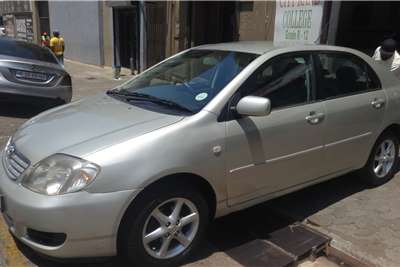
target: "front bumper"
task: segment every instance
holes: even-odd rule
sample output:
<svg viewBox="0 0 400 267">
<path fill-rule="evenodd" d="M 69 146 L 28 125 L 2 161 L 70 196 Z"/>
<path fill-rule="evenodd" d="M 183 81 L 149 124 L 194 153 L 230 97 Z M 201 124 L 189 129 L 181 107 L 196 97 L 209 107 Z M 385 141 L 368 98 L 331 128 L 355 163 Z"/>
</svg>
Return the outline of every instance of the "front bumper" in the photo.
<svg viewBox="0 0 400 267">
<path fill-rule="evenodd" d="M 57 196 L 47 196 L 35 193 L 8 178 L 4 171 L 2 164 L 0 162 L 0 193 L 4 198 L 5 209 L 3 215 L 12 234 L 18 239 L 35 250 L 43 254 L 54 257 L 65 258 L 110 256 L 115 255 L 117 251 L 116 247 L 118 227 L 121 219 L 126 208 L 138 192 L 133 190 L 121 191 L 109 193 L 89 193 L 85 191 Z M 48 246 L 34 241 L 28 234 L 27 228 L 50 233 L 66 233 L 66 241 L 59 246 Z"/>
</svg>

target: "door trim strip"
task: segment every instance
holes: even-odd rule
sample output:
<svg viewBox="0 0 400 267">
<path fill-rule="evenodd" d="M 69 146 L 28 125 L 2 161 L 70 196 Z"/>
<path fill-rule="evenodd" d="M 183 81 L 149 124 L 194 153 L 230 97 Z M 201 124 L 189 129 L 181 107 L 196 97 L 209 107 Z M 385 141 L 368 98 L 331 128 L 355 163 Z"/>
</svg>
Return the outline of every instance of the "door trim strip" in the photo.
<svg viewBox="0 0 400 267">
<path fill-rule="evenodd" d="M 308 149 L 297 152 L 290 154 L 273 158 L 260 163 L 255 164 L 253 163 L 238 167 L 230 170 L 229 173 L 233 173 L 241 170 L 249 168 L 254 167 L 257 165 L 261 165 L 271 163 L 282 160 L 291 158 L 307 153 L 322 149 L 325 147 L 331 147 L 340 144 L 348 142 L 368 136 L 372 134 L 372 132 L 368 132 L 363 134 L 344 139 L 337 141 L 324 145 L 318 146 Z"/>
<path fill-rule="evenodd" d="M 318 150 L 322 149 L 323 147 L 322 145 L 320 146 L 313 147 L 305 150 L 300 151 L 290 154 L 277 157 L 266 160 L 263 162 L 256 164 L 250 164 L 235 168 L 230 170 L 229 172 L 232 173 L 245 169 L 252 167 L 254 167 L 258 165 L 262 165 L 266 164 L 271 163 L 282 160 L 296 157 L 300 155 Z"/>
<path fill-rule="evenodd" d="M 368 136 L 372 134 L 372 132 L 369 132 L 359 135 L 344 139 L 330 143 L 325 145 L 325 147 L 332 147 L 332 146 L 344 143 L 358 139 Z"/>
</svg>

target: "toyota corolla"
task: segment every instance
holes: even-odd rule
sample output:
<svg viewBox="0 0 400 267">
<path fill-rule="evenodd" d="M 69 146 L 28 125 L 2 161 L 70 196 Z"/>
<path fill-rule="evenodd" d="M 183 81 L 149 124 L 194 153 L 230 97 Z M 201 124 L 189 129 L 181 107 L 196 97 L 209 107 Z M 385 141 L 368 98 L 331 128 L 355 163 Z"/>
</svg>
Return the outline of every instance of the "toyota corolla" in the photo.
<svg viewBox="0 0 400 267">
<path fill-rule="evenodd" d="M 331 46 L 305 46 L 278 48 L 267 42 L 239 42 L 201 46 L 187 50 L 158 64 L 113 90 L 47 111 L 29 120 L 11 137 L 1 155 L 0 174 L 1 210 L 12 234 L 18 239 L 40 253 L 59 258 L 109 256 L 120 253 L 139 266 L 161 266 L 177 264 L 196 251 L 210 220 L 253 205 L 350 172 L 356 171 L 363 180 L 371 185 L 382 185 L 394 176 L 398 162 L 400 123 L 400 87 L 397 79 L 363 53 L 350 49 Z"/>
</svg>

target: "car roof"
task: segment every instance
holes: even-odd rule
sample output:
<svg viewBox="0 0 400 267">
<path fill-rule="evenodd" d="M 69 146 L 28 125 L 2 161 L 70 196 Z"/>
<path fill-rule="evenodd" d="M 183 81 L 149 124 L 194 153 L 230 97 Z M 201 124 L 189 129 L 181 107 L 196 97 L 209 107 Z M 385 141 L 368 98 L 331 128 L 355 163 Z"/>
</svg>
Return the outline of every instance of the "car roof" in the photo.
<svg viewBox="0 0 400 267">
<path fill-rule="evenodd" d="M 194 46 L 195 49 L 216 50 L 220 50 L 233 51 L 251 53 L 258 54 L 262 54 L 267 53 L 265 52 L 278 48 L 270 41 L 239 41 L 237 42 L 232 42 L 212 44 L 203 45 L 195 47 Z"/>
<path fill-rule="evenodd" d="M 353 49 L 344 47 L 328 45 L 311 44 L 305 45 L 276 46 L 272 41 L 239 41 L 237 42 L 230 42 L 224 43 L 210 44 L 193 47 L 193 49 L 221 50 L 251 53 L 258 54 L 260 55 L 277 49 L 282 50 L 281 52 L 307 51 L 316 51 L 320 50 L 329 51 L 334 51 L 349 52 L 355 54 L 359 54 L 360 52 Z"/>
</svg>

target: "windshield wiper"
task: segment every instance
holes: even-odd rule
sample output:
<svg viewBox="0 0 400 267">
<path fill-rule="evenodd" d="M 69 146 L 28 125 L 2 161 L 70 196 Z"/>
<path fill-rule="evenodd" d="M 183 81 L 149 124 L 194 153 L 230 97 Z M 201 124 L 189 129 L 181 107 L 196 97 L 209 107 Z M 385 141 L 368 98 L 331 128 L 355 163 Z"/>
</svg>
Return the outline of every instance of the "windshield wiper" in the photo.
<svg viewBox="0 0 400 267">
<path fill-rule="evenodd" d="M 122 90 L 118 89 L 110 89 L 112 90 L 108 90 L 107 89 L 106 94 L 111 95 L 125 96 L 129 96 L 131 94 L 128 92 L 126 92 Z"/>
<path fill-rule="evenodd" d="M 193 111 L 188 108 L 173 101 L 165 99 L 163 99 L 153 96 L 147 94 L 132 92 L 134 93 L 130 93 L 130 94 L 127 98 L 128 102 L 130 100 L 146 100 L 154 103 L 159 104 L 173 108 L 185 111 L 191 113 L 193 113 Z"/>
<path fill-rule="evenodd" d="M 107 94 L 122 96 L 126 101 L 148 101 L 154 103 L 159 104 L 170 107 L 171 108 L 182 110 L 186 112 L 193 113 L 193 111 L 188 108 L 173 101 L 168 100 L 159 98 L 151 95 L 141 93 L 133 92 L 129 92 L 118 90 L 111 90 L 107 91 Z"/>
</svg>

